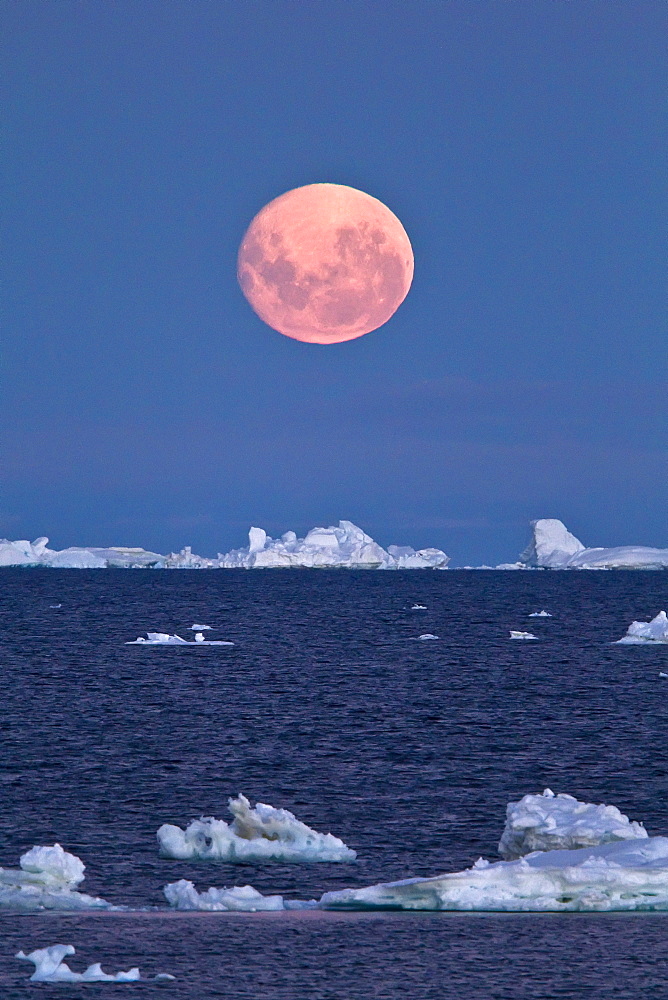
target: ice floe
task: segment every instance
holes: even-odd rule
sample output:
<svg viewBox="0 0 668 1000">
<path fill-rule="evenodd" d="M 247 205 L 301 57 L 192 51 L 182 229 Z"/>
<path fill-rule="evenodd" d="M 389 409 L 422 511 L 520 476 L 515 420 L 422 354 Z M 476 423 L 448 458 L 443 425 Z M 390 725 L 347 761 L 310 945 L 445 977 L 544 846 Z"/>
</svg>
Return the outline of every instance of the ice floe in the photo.
<svg viewBox="0 0 668 1000">
<path fill-rule="evenodd" d="M 538 637 L 529 632 L 523 631 L 510 630 L 510 638 L 517 640 L 534 640 Z"/>
<path fill-rule="evenodd" d="M 192 882 L 183 879 L 165 886 L 163 892 L 170 906 L 179 910 L 256 912 L 261 911 L 276 911 L 285 909 L 282 895 L 264 896 L 250 885 L 218 889 L 213 887 L 201 893 L 196 890 Z"/>
<path fill-rule="evenodd" d="M 58 843 L 50 847 L 36 846 L 20 857 L 20 870 L 0 868 L 0 907 L 23 910 L 64 910 L 117 909 L 103 899 L 89 896 L 77 890 L 77 886 L 83 881 L 85 866 L 79 858 L 65 851 Z"/>
<path fill-rule="evenodd" d="M 197 632 L 201 632 L 212 629 L 212 627 L 208 625 L 194 624 L 188 628 L 192 631 Z"/>
<path fill-rule="evenodd" d="M 668 550 L 642 546 L 623 546 L 608 548 L 597 547 L 586 548 L 581 541 L 571 534 L 560 520 L 549 518 L 532 521 L 532 540 L 519 557 L 519 568 L 576 569 L 668 569 Z"/>
<path fill-rule="evenodd" d="M 655 618 L 648 622 L 634 621 L 628 628 L 626 635 L 617 641 L 617 644 L 668 644 L 668 618 L 665 611 L 660 611 Z"/>
<path fill-rule="evenodd" d="M 35 964 L 35 970 L 29 981 L 49 983 L 83 983 L 102 982 L 125 983 L 142 981 L 155 982 L 175 980 L 170 974 L 160 974 L 148 980 L 143 980 L 137 967 L 131 969 L 126 972 L 111 974 L 104 973 L 99 962 L 87 967 L 83 973 L 75 973 L 64 961 L 64 957 L 75 955 L 75 948 L 71 945 L 58 944 L 49 947 L 35 950 L 27 954 L 20 950 L 15 957 Z"/>
<path fill-rule="evenodd" d="M 232 646 L 235 644 L 230 641 L 214 640 L 206 640 L 201 632 L 196 634 L 194 641 L 189 641 L 184 639 L 179 636 L 166 633 L 147 632 L 147 638 L 139 637 L 135 640 L 129 641 L 124 644 L 128 645 L 137 644 L 149 645 L 172 646 L 193 646 L 197 645 L 218 646 Z"/>
<path fill-rule="evenodd" d="M 509 803 L 506 812 L 506 824 L 499 843 L 499 853 L 505 860 L 513 860 L 533 852 L 590 847 L 615 841 L 647 838 L 647 832 L 641 823 L 629 820 L 616 806 L 583 802 L 570 795 L 562 793 L 555 795 L 549 788 L 540 795 L 528 794 L 518 801 Z"/>
<path fill-rule="evenodd" d="M 411 610 L 427 610 L 427 606 L 420 604 L 416 604 L 412 605 Z"/>
<path fill-rule="evenodd" d="M 431 878 L 416 878 L 355 889 L 327 892 L 321 897 L 320 906 L 325 909 L 377 909 L 493 911 L 519 912 L 564 911 L 656 911 L 668 909 L 668 837 L 648 837 L 608 843 L 590 848 L 536 852 L 517 860 L 491 863 L 480 858 L 470 869 Z"/>
<path fill-rule="evenodd" d="M 314 831 L 287 810 L 260 803 L 253 808 L 247 798 L 241 794 L 236 798 L 229 798 L 229 807 L 235 819 L 230 823 L 210 817 L 193 820 L 185 830 L 170 824 L 163 824 L 157 832 L 161 855 L 182 860 L 190 859 L 215 860 L 236 863 L 275 861 L 295 863 L 352 861 L 356 858 L 356 852 L 347 847 L 343 841 L 329 833 L 325 834 Z"/>
<path fill-rule="evenodd" d="M 417 637 L 417 641 L 421 641 L 438 640 L 439 638 L 436 634 L 425 633 Z"/>
<path fill-rule="evenodd" d="M 539 617 L 552 617 L 552 614 L 544 610 L 539 611 L 541 612 L 533 612 L 527 616 L 532 618 Z"/>
</svg>

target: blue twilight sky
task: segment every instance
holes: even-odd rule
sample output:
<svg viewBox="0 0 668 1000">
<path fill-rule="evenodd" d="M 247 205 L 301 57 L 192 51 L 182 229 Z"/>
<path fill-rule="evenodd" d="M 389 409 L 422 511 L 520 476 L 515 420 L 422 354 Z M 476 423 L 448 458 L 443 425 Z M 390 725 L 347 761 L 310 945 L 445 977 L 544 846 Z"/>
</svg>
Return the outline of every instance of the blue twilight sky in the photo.
<svg viewBox="0 0 668 1000">
<path fill-rule="evenodd" d="M 113 0 L 2 0 L 0 32 L 5 81 L 0 533 L 13 538 L 49 534 L 53 544 L 132 544 L 165 551 L 190 543 L 203 555 L 243 544 L 251 522 L 278 534 L 351 518 L 382 543 L 442 546 L 457 564 L 514 559 L 526 541 L 529 518 L 558 516 L 587 544 L 668 544 L 666 421 L 664 101 L 668 7 L 660 0 Z M 326 347 L 295 342 L 267 328 L 248 307 L 235 282 L 236 249 L 250 220 L 265 203 L 292 187 L 323 181 L 353 185 L 384 201 L 400 217 L 414 245 L 414 287 L 393 319 L 380 330 L 352 342 Z"/>
</svg>

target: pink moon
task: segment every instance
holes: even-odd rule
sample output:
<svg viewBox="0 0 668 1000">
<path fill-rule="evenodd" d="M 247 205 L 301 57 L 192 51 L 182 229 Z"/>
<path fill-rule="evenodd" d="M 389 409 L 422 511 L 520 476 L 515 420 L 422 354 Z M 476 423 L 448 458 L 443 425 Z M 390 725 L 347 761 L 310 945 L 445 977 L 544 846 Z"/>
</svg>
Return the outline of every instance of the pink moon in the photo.
<svg viewBox="0 0 668 1000">
<path fill-rule="evenodd" d="M 293 189 L 271 201 L 253 219 L 241 243 L 238 258 L 238 280 L 244 295 L 255 312 L 266 324 L 284 335 L 305 342 L 321 344 L 339 343 L 361 337 L 386 323 L 406 297 L 413 279 L 414 261 L 410 241 L 399 219 L 380 201 L 363 192 L 344 185 L 321 183 Z"/>
</svg>

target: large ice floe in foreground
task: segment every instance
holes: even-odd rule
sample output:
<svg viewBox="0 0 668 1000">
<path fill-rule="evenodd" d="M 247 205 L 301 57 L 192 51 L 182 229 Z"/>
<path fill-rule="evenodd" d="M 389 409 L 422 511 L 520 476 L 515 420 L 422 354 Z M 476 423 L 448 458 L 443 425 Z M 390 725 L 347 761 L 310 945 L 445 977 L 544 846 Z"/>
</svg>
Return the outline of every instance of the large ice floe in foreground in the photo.
<svg viewBox="0 0 668 1000">
<path fill-rule="evenodd" d="M 609 548 L 586 548 L 558 519 L 548 518 L 531 522 L 533 531 L 530 543 L 520 556 L 515 568 L 578 569 L 668 569 L 668 550 L 641 546 L 625 546 Z"/>
<path fill-rule="evenodd" d="M 65 851 L 58 843 L 50 847 L 36 846 L 20 857 L 20 870 L 0 868 L 0 908 L 37 911 L 42 910 L 82 910 L 117 909 L 103 899 L 89 896 L 77 890 L 77 886 L 83 881 L 85 866 L 79 858 Z"/>
<path fill-rule="evenodd" d="M 533 853 L 518 860 L 492 863 L 481 858 L 469 869 L 428 879 L 418 878 L 377 885 L 362 889 L 350 889 L 325 893 L 319 903 L 324 909 L 377 909 L 493 911 L 519 912 L 562 911 L 647 911 L 668 909 L 668 837 L 647 837 L 573 850 L 555 850 Z"/>
<path fill-rule="evenodd" d="M 409 547 L 390 546 L 385 550 L 361 529 L 349 521 L 341 520 L 337 527 L 312 528 L 304 538 L 298 538 L 294 531 L 288 531 L 279 539 L 272 539 L 262 528 L 252 527 L 249 531 L 249 546 L 218 556 L 218 565 L 225 568 L 338 568 L 361 569 L 417 569 L 421 568 L 444 569 L 450 560 L 441 550 L 430 548 L 417 551 Z"/>
<path fill-rule="evenodd" d="M 518 801 L 509 803 L 506 812 L 506 824 L 499 843 L 499 854 L 506 860 L 516 859 L 532 852 L 590 847 L 614 841 L 643 838 L 648 836 L 643 824 L 628 819 L 617 807 L 610 805 L 585 803 L 568 794 L 555 794 L 547 788 L 542 795 L 528 794 Z"/>
<path fill-rule="evenodd" d="M 156 831 L 161 854 L 166 857 L 183 860 L 189 859 L 210 860 L 238 863 L 271 861 L 297 863 L 350 861 L 356 859 L 356 852 L 347 847 L 343 841 L 329 833 L 325 834 L 314 831 L 287 810 L 260 803 L 253 808 L 244 795 L 229 799 L 229 807 L 235 819 L 230 823 L 209 817 L 192 821 L 185 830 L 166 823 Z"/>
<path fill-rule="evenodd" d="M 367 887 L 325 893 L 318 904 L 324 909 L 390 909 L 530 912 L 551 911 L 656 911 L 668 909 L 668 837 L 649 837 L 642 825 L 630 821 L 614 807 L 584 803 L 565 795 L 554 796 L 548 789 L 543 795 L 529 795 L 508 806 L 507 822 L 500 843 L 500 852 L 515 860 L 491 862 L 480 858 L 470 869 L 429 878 L 415 878 Z"/>
<path fill-rule="evenodd" d="M 175 978 L 168 974 L 160 974 L 148 980 L 143 980 L 137 967 L 131 969 L 126 972 L 111 974 L 104 973 L 99 962 L 87 967 L 83 973 L 75 973 L 64 961 L 64 957 L 75 955 L 75 948 L 71 945 L 58 944 L 45 948 L 35 950 L 27 954 L 20 950 L 15 958 L 33 963 L 35 970 L 29 981 L 49 983 L 82 983 L 105 982 L 109 983 L 150 982 L 170 981 Z"/>
<path fill-rule="evenodd" d="M 385 550 L 361 529 L 349 521 L 341 520 L 337 527 L 317 527 L 310 530 L 304 538 L 298 538 L 294 531 L 288 531 L 278 539 L 272 539 L 262 528 L 250 527 L 248 546 L 209 558 L 196 555 L 188 545 L 178 553 L 163 555 L 138 548 L 125 547 L 91 548 L 73 547 L 60 551 L 48 549 L 48 537 L 41 537 L 33 541 L 0 539 L 0 567 L 107 568 L 206 569 L 229 568 L 329 568 L 368 569 L 445 569 L 450 558 L 439 549 L 431 548 L 416 550 L 408 546 L 390 546 Z"/>
<path fill-rule="evenodd" d="M 634 621 L 628 628 L 626 635 L 617 640 L 617 644 L 668 644 L 668 617 L 665 611 L 660 611 L 655 618 L 648 622 Z"/>
</svg>

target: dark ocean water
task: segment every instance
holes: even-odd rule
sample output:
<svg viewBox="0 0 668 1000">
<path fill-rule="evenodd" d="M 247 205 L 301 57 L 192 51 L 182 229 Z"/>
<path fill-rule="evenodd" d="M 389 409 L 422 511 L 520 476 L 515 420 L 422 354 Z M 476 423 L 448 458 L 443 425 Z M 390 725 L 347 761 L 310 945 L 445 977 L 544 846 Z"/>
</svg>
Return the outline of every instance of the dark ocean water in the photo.
<svg viewBox="0 0 668 1000">
<path fill-rule="evenodd" d="M 590 801 L 614 803 L 653 833 L 668 832 L 668 683 L 657 676 L 668 669 L 668 649 L 611 645 L 633 621 L 668 607 L 668 573 L 326 572 L 0 570 L 0 866 L 17 868 L 19 855 L 33 845 L 59 842 L 87 863 L 83 890 L 116 903 L 160 906 L 162 885 L 182 877 L 199 887 L 250 884 L 259 890 L 304 899 L 332 889 L 461 869 L 482 856 L 494 859 L 508 801 L 550 787 Z M 98 960 L 111 971 L 137 964 L 147 976 L 164 970 L 179 978 L 165 989 L 172 998 L 307 1000 L 381 998 L 515 1000 L 570 997 L 668 997 L 668 919 L 660 915 L 502 915 L 296 912 L 272 914 L 1 915 L 0 920 L 0 1000 L 24 997 L 31 967 L 14 961 L 13 953 L 62 942 L 76 946 L 75 969 Z M 237 793 L 290 809 L 316 830 L 333 832 L 359 853 L 355 864 L 235 866 L 159 859 L 155 831 L 164 821 L 182 825 L 202 814 L 227 818 L 227 797 Z M 214 636 L 235 641 L 232 649 L 124 646 L 145 630 L 180 632 L 195 621 L 221 626 Z M 75 998 L 110 989 L 102 986 L 33 988 Z M 534 631 L 538 643 L 509 641 L 510 628 Z M 555 617 L 530 620 L 527 615 L 544 607 Z M 414 642 L 425 631 L 440 635 L 439 642 Z M 410 612 L 413 602 L 427 604 L 428 611 Z"/>
</svg>

